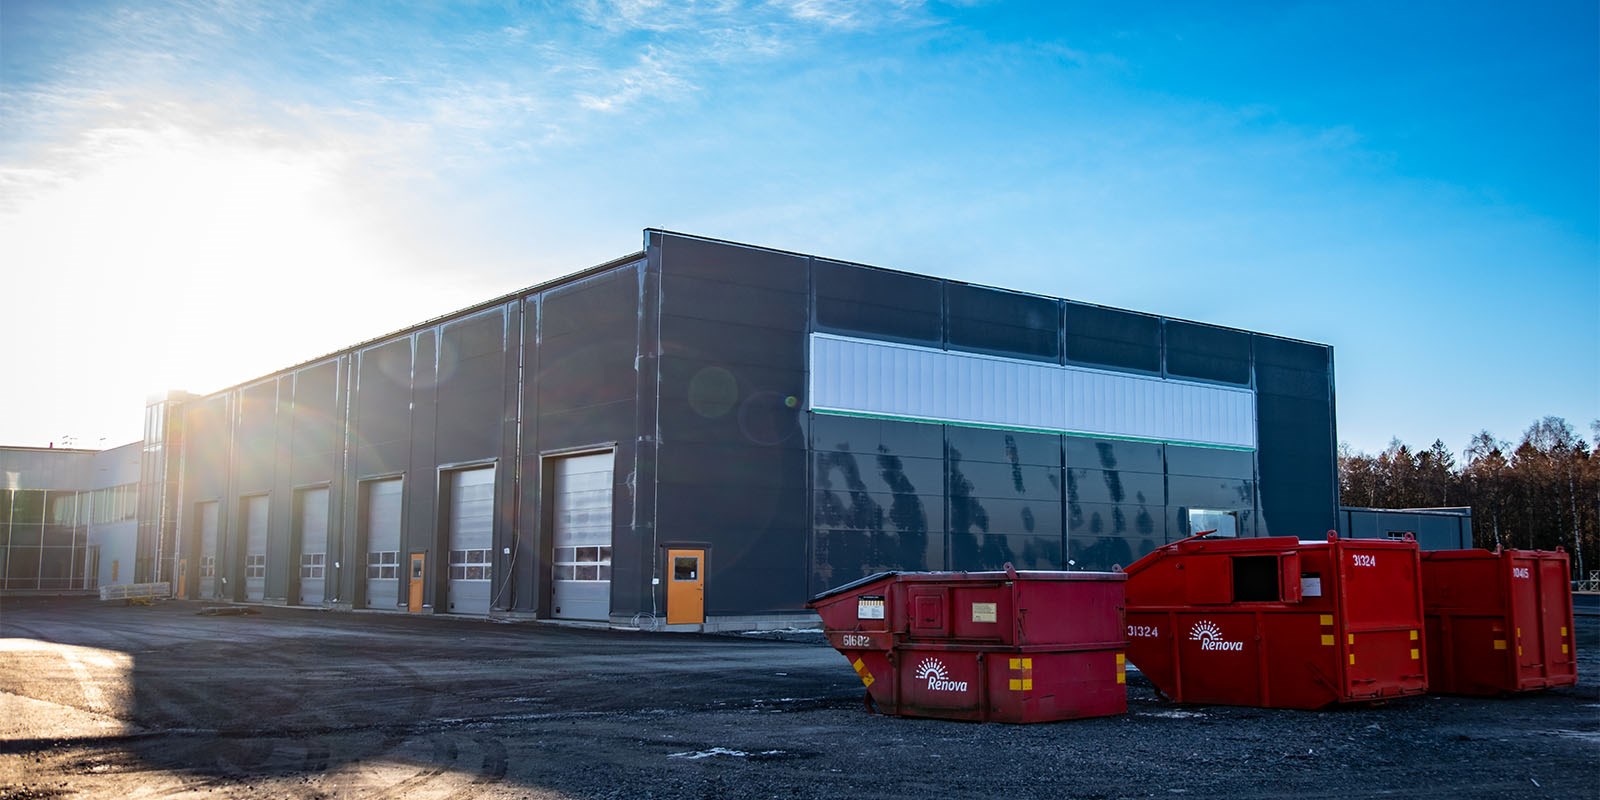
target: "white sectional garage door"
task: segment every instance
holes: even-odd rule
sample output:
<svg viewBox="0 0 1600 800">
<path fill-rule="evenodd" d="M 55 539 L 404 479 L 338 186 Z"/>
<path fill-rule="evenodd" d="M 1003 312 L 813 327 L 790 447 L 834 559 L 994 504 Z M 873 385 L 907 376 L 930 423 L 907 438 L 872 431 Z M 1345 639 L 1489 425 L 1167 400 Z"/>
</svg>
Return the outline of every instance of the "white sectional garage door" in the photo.
<svg viewBox="0 0 1600 800">
<path fill-rule="evenodd" d="M 247 600 L 262 600 L 264 596 L 269 509 L 270 497 L 266 495 L 243 497 L 243 519 L 244 525 L 243 538 L 245 545 L 245 583 Z"/>
<path fill-rule="evenodd" d="M 554 468 L 553 503 L 554 530 L 553 535 L 553 616 L 557 618 L 604 621 L 609 619 L 612 540 L 612 488 L 613 452 L 560 458 Z"/>
<path fill-rule="evenodd" d="M 449 535 L 448 610 L 453 613 L 485 614 L 489 611 L 492 564 L 495 468 L 489 467 L 449 472 Z"/>
<path fill-rule="evenodd" d="M 300 594 L 298 602 L 303 605 L 321 605 L 324 600 L 325 579 L 328 561 L 327 554 L 329 510 L 329 491 L 326 487 L 301 490 L 298 523 L 301 535 L 299 576 Z"/>
<path fill-rule="evenodd" d="M 393 609 L 399 605 L 400 552 L 403 478 L 396 478 L 368 481 L 362 485 L 365 493 L 366 591 L 366 607 Z"/>
<path fill-rule="evenodd" d="M 220 597 L 217 575 L 218 535 L 218 502 L 210 501 L 197 504 L 200 544 L 199 597 L 208 599 Z"/>
</svg>

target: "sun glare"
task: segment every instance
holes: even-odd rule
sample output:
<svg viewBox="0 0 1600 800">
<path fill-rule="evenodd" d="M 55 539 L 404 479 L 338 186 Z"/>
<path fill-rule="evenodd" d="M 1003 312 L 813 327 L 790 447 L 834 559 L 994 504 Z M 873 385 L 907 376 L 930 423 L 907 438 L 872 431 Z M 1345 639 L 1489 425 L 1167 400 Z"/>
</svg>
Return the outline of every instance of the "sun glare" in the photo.
<svg viewBox="0 0 1600 800">
<path fill-rule="evenodd" d="M 70 431 L 84 447 L 107 435 L 109 447 L 137 437 L 144 400 L 171 387 L 205 393 L 449 309 L 437 286 L 416 290 L 421 266 L 412 263 L 380 201 L 384 187 L 367 179 L 341 153 L 168 130 L 103 130 L 86 139 L 71 168 L 52 171 L 0 218 L 0 232 L 20 295 L 32 302 L 10 304 L 8 322 L 23 345 L 11 365 L 53 387 L 38 409 L 16 409 L 20 418 L 36 418 L 46 425 L 36 436 L 50 439 Z M 79 354 L 69 359 L 27 353 L 27 341 L 49 341 L 52 351 Z M 76 428 L 109 414 L 117 415 L 100 430 Z"/>
</svg>

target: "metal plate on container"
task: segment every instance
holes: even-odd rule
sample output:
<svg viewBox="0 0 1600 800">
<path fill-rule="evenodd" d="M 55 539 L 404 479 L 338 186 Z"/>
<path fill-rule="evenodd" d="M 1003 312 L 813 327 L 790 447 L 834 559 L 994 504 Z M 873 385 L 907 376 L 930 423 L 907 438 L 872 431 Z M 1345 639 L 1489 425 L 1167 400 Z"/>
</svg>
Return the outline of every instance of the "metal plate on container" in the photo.
<svg viewBox="0 0 1600 800">
<path fill-rule="evenodd" d="M 997 603 L 972 603 L 972 621 L 975 623 L 993 623 L 997 622 Z"/>
<path fill-rule="evenodd" d="M 870 619 L 881 620 L 885 618 L 885 609 L 884 596 L 859 596 L 858 601 L 858 619 Z"/>
</svg>

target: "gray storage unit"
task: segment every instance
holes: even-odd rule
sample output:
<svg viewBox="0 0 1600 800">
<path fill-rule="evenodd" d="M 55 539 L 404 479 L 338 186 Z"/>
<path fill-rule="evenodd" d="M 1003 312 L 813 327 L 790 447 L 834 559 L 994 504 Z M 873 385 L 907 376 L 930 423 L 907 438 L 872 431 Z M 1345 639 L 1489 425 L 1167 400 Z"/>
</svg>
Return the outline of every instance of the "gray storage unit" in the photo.
<svg viewBox="0 0 1600 800">
<path fill-rule="evenodd" d="M 456 470 L 447 473 L 448 501 L 448 610 L 453 613 L 486 614 L 490 607 L 491 592 L 495 467 Z"/>
<path fill-rule="evenodd" d="M 1402 539 L 1407 535 L 1412 536 L 1423 551 L 1465 549 L 1473 547 L 1471 508 L 1465 507 L 1402 509 L 1383 509 L 1352 507 L 1341 507 L 1339 511 L 1340 535 L 1349 538 Z"/>
<path fill-rule="evenodd" d="M 403 479 L 396 477 L 364 482 L 362 487 L 365 512 L 363 538 L 366 543 L 365 603 L 368 608 L 393 609 L 400 604 L 399 590 Z"/>
<path fill-rule="evenodd" d="M 218 518 L 219 503 L 215 501 L 197 503 L 197 515 L 199 524 L 201 549 L 199 557 L 199 570 L 200 582 L 198 588 L 200 598 L 213 599 L 221 596 L 217 567 L 218 555 Z"/>
<path fill-rule="evenodd" d="M 325 579 L 328 562 L 327 556 L 329 507 L 329 489 L 324 487 L 303 490 L 299 492 L 298 524 L 300 535 L 299 603 L 303 605 L 321 605 L 324 599 Z"/>
<path fill-rule="evenodd" d="M 612 483 L 614 456 L 609 452 L 557 459 L 553 471 L 553 616 L 564 619 L 606 621 L 610 615 L 612 543 Z"/>
<path fill-rule="evenodd" d="M 241 515 L 245 560 L 245 600 L 264 600 L 267 569 L 266 562 L 270 495 L 255 495 L 243 498 Z"/>
</svg>

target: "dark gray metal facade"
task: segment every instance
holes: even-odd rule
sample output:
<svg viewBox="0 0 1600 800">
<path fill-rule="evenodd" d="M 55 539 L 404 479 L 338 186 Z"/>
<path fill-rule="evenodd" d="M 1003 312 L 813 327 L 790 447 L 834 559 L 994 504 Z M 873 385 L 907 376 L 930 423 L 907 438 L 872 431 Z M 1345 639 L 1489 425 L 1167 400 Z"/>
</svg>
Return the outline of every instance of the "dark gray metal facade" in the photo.
<svg viewBox="0 0 1600 800">
<path fill-rule="evenodd" d="M 705 549 L 706 615 L 726 617 L 796 613 L 809 595 L 879 569 L 1108 568 L 1189 533 L 1193 509 L 1226 510 L 1239 535 L 1319 535 L 1337 524 L 1331 350 L 1326 346 L 653 230 L 642 252 L 183 404 L 181 530 L 191 592 L 201 592 L 199 503 L 218 502 L 218 583 L 222 596 L 243 601 L 242 497 L 270 497 L 265 599 L 275 603 L 302 596 L 292 498 L 308 489 L 326 488 L 330 508 L 323 604 L 372 608 L 362 486 L 370 481 L 401 479 L 400 565 L 413 552 L 427 557 L 426 606 L 445 612 L 449 595 L 448 488 L 453 470 L 495 466 L 490 610 L 552 616 L 553 466 L 574 453 L 612 453 L 611 619 L 663 614 L 662 566 L 668 546 Z M 1245 390 L 1255 397 L 1255 447 L 1237 448 L 819 412 L 807 398 L 812 337 L 821 334 Z M 404 580 L 378 607 L 404 607 Z"/>
</svg>

